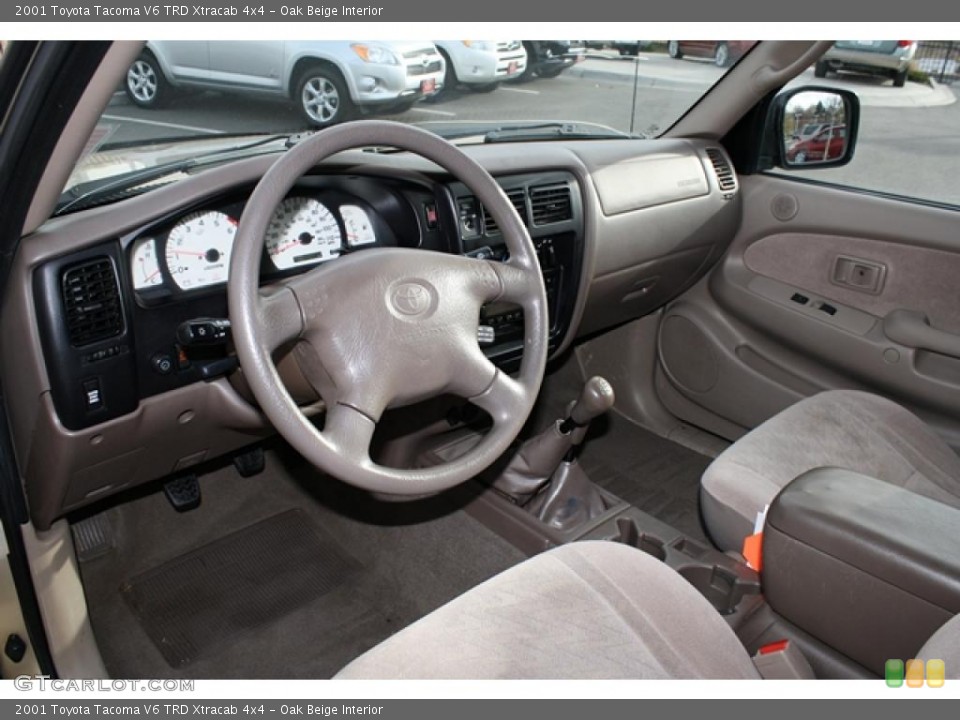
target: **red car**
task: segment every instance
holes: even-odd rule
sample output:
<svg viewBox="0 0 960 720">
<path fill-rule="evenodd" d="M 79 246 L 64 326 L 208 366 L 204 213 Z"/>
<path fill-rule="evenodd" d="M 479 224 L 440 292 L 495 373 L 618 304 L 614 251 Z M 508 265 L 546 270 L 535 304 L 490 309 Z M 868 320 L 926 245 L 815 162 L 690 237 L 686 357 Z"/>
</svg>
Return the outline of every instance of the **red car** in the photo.
<svg viewBox="0 0 960 720">
<path fill-rule="evenodd" d="M 822 130 L 812 137 L 794 144 L 787 152 L 787 160 L 791 163 L 801 164 L 835 159 L 843 155 L 846 144 L 846 125 L 832 125 Z"/>
<path fill-rule="evenodd" d="M 677 59 L 687 56 L 713 59 L 714 64 L 720 67 L 727 67 L 732 64 L 745 54 L 755 43 L 755 41 L 689 41 L 669 41 L 667 48 L 670 57 Z"/>
</svg>

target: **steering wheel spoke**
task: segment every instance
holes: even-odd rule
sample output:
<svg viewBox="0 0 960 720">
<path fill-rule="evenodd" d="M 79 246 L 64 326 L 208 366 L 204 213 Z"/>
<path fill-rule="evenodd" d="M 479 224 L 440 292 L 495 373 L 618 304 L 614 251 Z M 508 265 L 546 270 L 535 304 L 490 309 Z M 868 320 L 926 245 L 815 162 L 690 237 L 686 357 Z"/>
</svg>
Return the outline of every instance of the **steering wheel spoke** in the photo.
<svg viewBox="0 0 960 720">
<path fill-rule="evenodd" d="M 281 285 L 276 287 L 266 288 L 260 293 L 259 305 L 260 339 L 266 350 L 272 351 L 300 337 L 305 327 L 300 306 L 294 291 L 288 285 Z"/>
<path fill-rule="evenodd" d="M 521 266 L 518 262 L 512 260 L 508 262 L 486 261 L 497 277 L 499 282 L 499 287 L 496 295 L 485 299 L 489 301 L 497 300 L 522 304 L 528 300 L 536 287 L 534 273 L 539 273 L 539 269 L 531 270 L 530 268 Z"/>
<path fill-rule="evenodd" d="M 328 408 L 322 434 L 326 438 L 333 450 L 339 454 L 343 460 L 358 466 L 369 465 L 371 462 L 369 457 L 371 441 L 377 425 L 372 419 L 353 407 L 336 402 Z"/>
<path fill-rule="evenodd" d="M 498 368 L 490 361 L 484 357 L 486 368 L 480 367 L 473 372 L 481 372 L 484 368 L 492 378 L 485 389 L 478 393 L 466 398 L 490 415 L 496 425 L 506 422 L 525 405 L 529 395 L 522 384 Z"/>
</svg>

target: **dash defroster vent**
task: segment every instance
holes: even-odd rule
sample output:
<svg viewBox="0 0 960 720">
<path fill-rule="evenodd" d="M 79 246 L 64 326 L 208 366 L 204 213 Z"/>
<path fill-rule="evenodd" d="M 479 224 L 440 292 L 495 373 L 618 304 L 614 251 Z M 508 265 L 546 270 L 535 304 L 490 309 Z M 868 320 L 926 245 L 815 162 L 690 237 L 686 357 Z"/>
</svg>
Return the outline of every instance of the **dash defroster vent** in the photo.
<svg viewBox="0 0 960 720">
<path fill-rule="evenodd" d="M 725 154 L 717 148 L 708 148 L 706 152 L 713 166 L 717 179 L 720 190 L 725 193 L 731 193 L 737 191 L 737 181 L 733 170 Z"/>
</svg>

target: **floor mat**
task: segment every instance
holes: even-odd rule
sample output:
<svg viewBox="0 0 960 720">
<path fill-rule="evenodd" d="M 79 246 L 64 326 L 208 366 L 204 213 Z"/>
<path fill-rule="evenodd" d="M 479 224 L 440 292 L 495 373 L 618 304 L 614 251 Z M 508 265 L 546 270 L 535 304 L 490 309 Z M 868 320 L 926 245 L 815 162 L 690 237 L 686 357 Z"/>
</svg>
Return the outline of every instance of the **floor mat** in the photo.
<svg viewBox="0 0 960 720">
<path fill-rule="evenodd" d="M 316 471 L 279 441 L 268 453 L 265 472 L 243 479 L 230 465 L 200 478 L 204 497 L 200 507 L 185 513 L 175 512 L 161 492 L 143 493 L 104 511 L 116 536 L 111 551 L 79 564 L 91 620 L 109 675 L 116 678 L 329 678 L 350 661 L 405 626 L 491 576 L 524 559 L 522 553 L 444 497 L 399 503 L 379 501 Z M 298 591 L 305 603 L 289 611 L 271 608 L 272 620 L 248 629 L 234 617 L 236 640 L 211 644 L 184 666 L 172 667 L 120 588 L 246 529 L 278 516 L 289 517 L 292 509 L 304 514 L 310 525 L 356 561 L 360 569 L 336 587 L 318 596 L 316 587 Z M 286 585 L 329 570 L 329 560 L 318 560 L 331 544 L 310 540 L 311 552 L 299 540 L 279 552 L 262 552 L 251 543 L 241 567 L 251 574 L 237 580 L 236 597 L 224 597 L 246 613 L 258 593 L 281 593 L 281 589 L 259 588 L 260 584 Z M 254 552 L 271 561 L 266 571 L 252 572 Z M 197 608 L 200 599 L 190 598 L 191 607 Z"/>
<path fill-rule="evenodd" d="M 580 461 L 590 478 L 596 483 L 636 507 L 694 538 L 708 542 L 699 509 L 700 478 L 712 459 L 643 429 L 615 414 L 611 414 L 585 445 Z"/>
<path fill-rule="evenodd" d="M 290 510 L 256 523 L 138 575 L 121 587 L 121 593 L 149 637 L 172 668 L 180 668 L 228 642 L 235 642 L 251 630 L 272 623 L 334 589 L 361 567 L 300 510 Z"/>
</svg>

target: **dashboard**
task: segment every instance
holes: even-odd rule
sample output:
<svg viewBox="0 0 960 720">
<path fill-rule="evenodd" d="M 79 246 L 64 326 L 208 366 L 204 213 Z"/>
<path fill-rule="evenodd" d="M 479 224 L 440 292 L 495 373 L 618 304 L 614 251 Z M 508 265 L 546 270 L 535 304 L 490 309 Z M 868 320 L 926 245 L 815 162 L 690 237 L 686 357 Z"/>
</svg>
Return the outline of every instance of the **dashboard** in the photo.
<svg viewBox="0 0 960 720">
<path fill-rule="evenodd" d="M 4 376 L 21 379 L 8 393 L 8 409 L 33 521 L 40 530 L 62 515 L 132 486 L 181 472 L 246 446 L 273 433 L 246 389 L 231 343 L 226 286 L 233 241 L 250 194 L 274 158 L 263 156 L 224 163 L 152 191 L 51 220 L 21 244 L 0 322 L 5 337 L 22 337 L 26 342 L 0 347 Z M 656 310 L 704 275 L 734 237 L 741 214 L 736 178 L 722 149 L 704 140 L 623 141 L 618 140 L 471 146 L 464 149 L 491 172 L 525 224 L 535 246 L 547 290 L 550 352 L 554 357 L 579 338 L 601 332 Z M 346 254 L 397 246 L 497 260 L 507 258 L 504 240 L 492 217 L 468 188 L 431 163 L 413 155 L 369 153 L 357 149 L 331 159 L 299 180 L 275 210 L 264 238 L 260 267 L 262 286 L 333 263 Z M 481 349 L 507 373 L 517 368 L 523 352 L 523 316 L 519 307 L 493 302 L 481 310 Z M 299 372 L 293 352 L 274 359 L 291 394 L 306 408 L 318 397 Z"/>
</svg>

